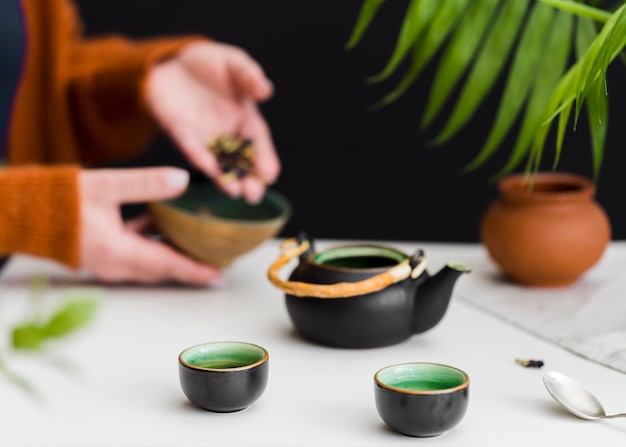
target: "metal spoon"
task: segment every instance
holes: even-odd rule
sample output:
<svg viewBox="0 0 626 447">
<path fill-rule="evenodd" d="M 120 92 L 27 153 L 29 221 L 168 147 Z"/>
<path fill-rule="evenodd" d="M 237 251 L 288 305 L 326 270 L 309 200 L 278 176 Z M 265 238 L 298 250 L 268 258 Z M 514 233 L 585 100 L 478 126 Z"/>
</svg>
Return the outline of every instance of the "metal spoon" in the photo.
<svg viewBox="0 0 626 447">
<path fill-rule="evenodd" d="M 607 415 L 599 400 L 580 384 L 569 377 L 559 372 L 552 371 L 545 374 L 543 378 L 544 384 L 552 397 L 561 405 L 571 413 L 583 419 L 590 420 L 597 420 L 603 418 L 609 418 L 626 417 L 626 413 Z"/>
</svg>

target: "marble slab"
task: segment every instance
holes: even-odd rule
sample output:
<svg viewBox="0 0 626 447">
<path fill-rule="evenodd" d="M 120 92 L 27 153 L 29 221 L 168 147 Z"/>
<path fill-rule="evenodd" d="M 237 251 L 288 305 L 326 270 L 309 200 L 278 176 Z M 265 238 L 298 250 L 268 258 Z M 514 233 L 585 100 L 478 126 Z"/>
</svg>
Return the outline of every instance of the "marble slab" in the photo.
<svg viewBox="0 0 626 447">
<path fill-rule="evenodd" d="M 561 288 L 538 288 L 521 286 L 504 279 L 486 253 L 481 257 L 472 260 L 473 271 L 457 290 L 457 297 L 508 322 L 567 349 L 585 358 L 617 370 L 626 373 L 626 242 L 614 242 L 605 252 L 601 260 L 574 285 Z"/>
</svg>

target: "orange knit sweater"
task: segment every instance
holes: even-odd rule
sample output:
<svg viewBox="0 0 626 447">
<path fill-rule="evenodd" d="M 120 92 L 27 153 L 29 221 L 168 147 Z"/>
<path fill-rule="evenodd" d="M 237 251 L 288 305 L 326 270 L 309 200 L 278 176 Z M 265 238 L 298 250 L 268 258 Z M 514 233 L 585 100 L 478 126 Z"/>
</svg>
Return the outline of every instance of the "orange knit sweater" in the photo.
<svg viewBox="0 0 626 447">
<path fill-rule="evenodd" d="M 152 63 L 177 51 L 195 37 L 157 39 L 138 42 L 115 36 L 86 39 L 81 36 L 81 25 L 74 7 L 69 0 L 22 0 L 27 45 L 23 71 L 13 104 L 8 133 L 9 166 L 0 170 L 0 254 L 23 253 L 52 259 L 74 268 L 80 266 L 79 239 L 79 195 L 77 179 L 80 165 L 91 165 L 134 155 L 146 146 L 153 126 L 144 104 L 143 85 L 147 69 Z"/>
</svg>

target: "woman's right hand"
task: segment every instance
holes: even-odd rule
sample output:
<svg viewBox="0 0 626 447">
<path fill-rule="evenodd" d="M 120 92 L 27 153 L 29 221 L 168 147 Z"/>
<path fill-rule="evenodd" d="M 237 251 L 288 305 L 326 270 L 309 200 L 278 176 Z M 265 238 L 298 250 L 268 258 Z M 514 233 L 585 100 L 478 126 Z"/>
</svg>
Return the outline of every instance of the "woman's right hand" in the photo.
<svg viewBox="0 0 626 447">
<path fill-rule="evenodd" d="M 233 197 L 242 197 L 250 203 L 257 203 L 262 199 L 266 186 L 275 182 L 281 170 L 281 164 L 274 145 L 269 126 L 259 110 L 258 104 L 271 98 L 274 88 L 261 67 L 248 53 L 238 47 L 217 42 L 204 40 L 190 43 L 177 54 L 154 65 L 149 71 L 146 81 L 146 99 L 148 108 L 163 130 L 169 135 L 189 161 L 197 168 L 215 181 L 218 187 Z M 208 144 L 224 134 L 238 135 L 253 142 L 256 149 L 253 162 L 255 175 L 247 175 L 239 179 L 224 175 L 215 156 L 207 148 Z"/>
<path fill-rule="evenodd" d="M 98 169 L 81 171 L 79 181 L 81 226 L 80 230 L 81 266 L 98 279 L 105 282 L 127 282 L 156 283 L 172 281 L 200 286 L 221 285 L 223 278 L 221 270 L 191 259 L 160 242 L 145 236 L 142 232 L 150 223 L 148 215 L 126 222 L 122 219 L 120 206 L 125 203 L 139 203 L 172 198 L 182 194 L 189 182 L 189 174 L 182 169 L 169 167 L 131 169 Z"/>
</svg>

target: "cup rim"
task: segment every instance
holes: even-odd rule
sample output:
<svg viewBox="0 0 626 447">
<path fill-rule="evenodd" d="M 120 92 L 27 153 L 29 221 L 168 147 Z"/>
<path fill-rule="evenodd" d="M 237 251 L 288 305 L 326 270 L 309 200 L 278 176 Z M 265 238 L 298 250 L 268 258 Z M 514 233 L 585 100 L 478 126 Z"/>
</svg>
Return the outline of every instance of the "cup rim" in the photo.
<svg viewBox="0 0 626 447">
<path fill-rule="evenodd" d="M 468 388 L 470 383 L 470 378 L 468 374 L 459 368 L 446 364 L 431 362 L 404 362 L 386 366 L 378 370 L 374 375 L 374 380 L 377 386 L 384 389 L 405 394 L 416 395 L 428 395 L 447 394 Z M 415 390 L 393 386 L 382 382 L 379 378 L 379 374 L 386 370 L 403 366 L 416 366 L 414 365 L 429 366 L 446 369 L 453 370 L 459 373 L 464 377 L 464 381 L 459 385 L 453 387 L 433 390 Z"/>
<path fill-rule="evenodd" d="M 272 188 L 267 188 L 263 196 L 260 203 L 254 206 L 263 206 L 269 203 L 279 210 L 273 216 L 264 218 L 248 219 L 237 217 L 227 217 L 218 215 L 214 215 L 202 217 L 202 222 L 214 222 L 223 223 L 248 227 L 262 226 L 288 220 L 293 213 L 293 206 L 290 200 L 284 195 L 278 191 Z M 198 218 L 197 214 L 181 205 L 181 200 L 195 188 L 208 187 L 224 195 L 226 199 L 237 201 L 243 200 L 241 199 L 228 198 L 225 193 L 219 192 L 219 190 L 215 185 L 197 181 L 192 178 L 186 191 L 180 196 L 170 199 L 153 202 L 156 206 L 162 206 L 183 215 L 196 219 Z"/>
<path fill-rule="evenodd" d="M 181 365 L 188 368 L 200 371 L 224 373 L 249 370 L 265 363 L 269 360 L 269 354 L 267 350 L 258 344 L 248 342 L 225 340 L 227 341 L 217 341 L 200 343 L 188 347 L 181 351 L 178 356 L 178 360 Z M 253 363 L 237 367 L 229 368 L 213 368 L 197 366 L 187 362 L 183 357 L 189 351 L 200 348 L 204 346 L 217 345 L 228 345 L 226 344 L 252 347 L 260 350 L 263 355 L 261 359 Z"/>
</svg>

